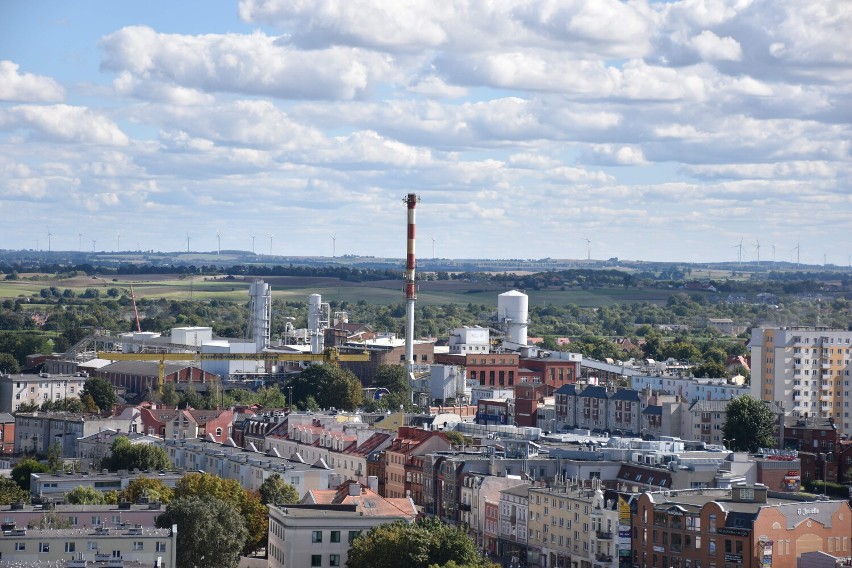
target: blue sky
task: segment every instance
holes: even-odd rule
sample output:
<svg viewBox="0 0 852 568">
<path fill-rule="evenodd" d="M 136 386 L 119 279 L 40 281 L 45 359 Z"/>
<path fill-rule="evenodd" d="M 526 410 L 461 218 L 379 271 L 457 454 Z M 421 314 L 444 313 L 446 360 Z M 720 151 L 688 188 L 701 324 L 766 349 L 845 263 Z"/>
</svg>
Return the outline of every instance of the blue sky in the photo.
<svg viewBox="0 0 852 568">
<path fill-rule="evenodd" d="M 418 192 L 419 250 L 450 258 L 585 258 L 588 236 L 594 258 L 693 261 L 735 260 L 742 239 L 744 260 L 763 259 L 790 260 L 799 242 L 803 262 L 847 264 L 852 253 L 852 194 L 850 164 L 852 80 L 852 13 L 844 1 L 685 0 L 678 2 L 595 0 L 258 0 L 203 2 L 29 2 L 8 0 L 0 6 L 0 209 L 4 214 L 0 248 L 46 248 L 48 231 L 53 250 L 86 248 L 183 250 L 189 234 L 193 250 L 216 250 L 218 230 L 224 248 L 251 249 L 252 234 L 278 255 L 332 255 L 332 235 L 337 235 L 336 253 L 404 257 L 405 219 L 402 196 Z"/>
</svg>

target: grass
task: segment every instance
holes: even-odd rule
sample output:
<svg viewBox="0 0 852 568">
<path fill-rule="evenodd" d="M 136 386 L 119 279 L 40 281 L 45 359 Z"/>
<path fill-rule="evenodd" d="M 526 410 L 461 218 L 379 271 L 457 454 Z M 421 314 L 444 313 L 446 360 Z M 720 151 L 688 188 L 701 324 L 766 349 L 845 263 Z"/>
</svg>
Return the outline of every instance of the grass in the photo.
<svg viewBox="0 0 852 568">
<path fill-rule="evenodd" d="M 248 301 L 248 289 L 251 279 L 241 280 L 207 277 L 180 278 L 173 275 L 152 274 L 148 275 L 130 275 L 107 279 L 81 276 L 65 279 L 56 279 L 43 275 L 37 276 L 35 280 L 0 281 L 0 299 L 37 295 L 41 289 L 53 286 L 61 290 L 72 289 L 78 297 L 88 288 L 98 289 L 104 299 L 109 288 L 128 290 L 132 283 L 136 298 L 187 300 L 213 300 L 243 302 Z M 361 282 L 349 282 L 327 277 L 277 277 L 264 278 L 272 287 L 274 297 L 291 301 L 306 302 L 309 294 L 320 293 L 325 301 L 343 301 L 354 303 L 363 300 L 370 304 L 385 305 L 403 302 L 402 282 L 392 280 Z M 672 291 L 652 289 L 599 288 L 601 289 L 527 290 L 530 305 L 564 305 L 573 304 L 583 307 L 590 307 L 639 302 L 665 303 Z M 491 282 L 425 281 L 419 284 L 418 303 L 423 305 L 466 304 L 470 303 L 496 306 L 498 294 L 511 289 Z"/>
</svg>

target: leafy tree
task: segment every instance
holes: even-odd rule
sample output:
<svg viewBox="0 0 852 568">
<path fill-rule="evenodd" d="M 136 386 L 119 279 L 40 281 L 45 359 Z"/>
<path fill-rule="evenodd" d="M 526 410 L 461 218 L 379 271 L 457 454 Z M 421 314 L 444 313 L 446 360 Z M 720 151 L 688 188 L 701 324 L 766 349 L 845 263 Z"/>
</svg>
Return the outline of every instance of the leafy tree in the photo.
<svg viewBox="0 0 852 568">
<path fill-rule="evenodd" d="M 176 390 L 174 383 L 170 382 L 166 382 L 163 386 L 162 401 L 163 405 L 174 407 L 178 405 L 180 401 L 180 397 Z"/>
<path fill-rule="evenodd" d="M 423 518 L 411 525 L 401 521 L 377 526 L 354 540 L 349 552 L 348 568 L 396 568 L 401 565 L 410 568 L 428 568 L 434 565 L 443 566 L 454 561 L 457 565 L 481 568 L 489 565 L 478 552 L 474 543 L 461 528 L 447 525 L 435 518 Z"/>
<path fill-rule="evenodd" d="M 15 358 L 11 353 L 0 353 L 0 373 L 9 374 L 16 374 L 20 373 L 20 366 L 18 362 Z"/>
<path fill-rule="evenodd" d="M 377 369 L 371 386 L 377 388 L 386 388 L 391 393 L 406 393 L 410 391 L 409 381 L 408 381 L 406 369 L 403 365 L 380 365 Z"/>
<path fill-rule="evenodd" d="M 86 380 L 81 393 L 81 397 L 91 396 L 98 409 L 103 410 L 111 410 L 117 399 L 114 388 L 110 382 L 103 378 L 99 377 L 91 377 Z"/>
<path fill-rule="evenodd" d="M 304 408 L 308 406 L 308 397 L 313 397 L 320 408 L 336 408 L 344 410 L 354 410 L 362 403 L 361 386 L 360 382 L 351 371 L 343 369 L 334 365 L 312 365 L 288 382 L 287 387 L 293 387 L 292 393 L 294 405 Z"/>
<path fill-rule="evenodd" d="M 261 501 L 259 493 L 249 491 L 242 488 L 238 481 L 230 479 L 225 479 L 209 474 L 190 473 L 186 475 L 177 482 L 174 493 L 174 499 L 179 499 L 196 496 L 211 496 L 226 502 L 235 508 L 242 517 L 248 533 L 243 550 L 243 554 L 249 554 L 263 546 L 267 538 L 268 522 L 268 509 Z"/>
<path fill-rule="evenodd" d="M 29 502 L 30 494 L 19 486 L 12 478 L 2 476 L 0 479 L 0 505 L 8 505 L 12 503 L 23 502 Z"/>
<path fill-rule="evenodd" d="M 28 521 L 27 528 L 32 529 L 69 529 L 73 528 L 70 519 L 66 516 L 54 510 L 42 513 L 40 518 L 37 519 L 33 518 Z"/>
<path fill-rule="evenodd" d="M 90 413 L 95 413 L 99 411 L 99 409 L 95 401 L 95 400 L 91 394 L 83 394 L 80 399 L 83 406 L 85 412 Z"/>
<path fill-rule="evenodd" d="M 48 466 L 52 472 L 56 472 L 63 468 L 62 450 L 62 446 L 58 441 L 54 441 L 48 446 L 47 453 L 47 458 Z"/>
<path fill-rule="evenodd" d="M 28 492 L 30 491 L 30 473 L 46 473 L 50 471 L 49 466 L 31 458 L 27 458 L 20 461 L 12 468 L 10 476 L 21 488 Z"/>
<path fill-rule="evenodd" d="M 174 490 L 163 483 L 160 479 L 156 478 L 138 477 L 129 482 L 127 486 L 118 494 L 117 499 L 121 502 L 138 503 L 143 496 L 148 498 L 152 502 L 156 502 L 167 503 L 171 502 L 174 496 Z"/>
<path fill-rule="evenodd" d="M 232 504 L 211 495 L 180 497 L 169 504 L 165 512 L 156 518 L 157 527 L 168 528 L 177 524 L 176 568 L 236 568 L 239 563 L 240 553 L 244 549 L 248 534 L 244 519 Z"/>
<path fill-rule="evenodd" d="M 709 362 L 697 366 L 693 368 L 693 375 L 698 378 L 723 378 L 727 376 L 727 373 L 723 365 L 715 362 Z"/>
<path fill-rule="evenodd" d="M 152 444 L 132 444 L 126 436 L 117 436 L 113 441 L 111 448 L 111 455 L 103 460 L 103 466 L 113 471 L 138 469 L 143 470 L 161 470 L 170 468 L 172 464 L 167 453 L 162 447 Z"/>
<path fill-rule="evenodd" d="M 731 400 L 727 407 L 727 415 L 723 430 L 725 439 L 732 440 L 730 447 L 737 451 L 744 451 L 755 452 L 762 447 L 773 447 L 776 443 L 774 433 L 776 418 L 772 413 L 767 404 L 748 395 L 742 395 Z"/>
<path fill-rule="evenodd" d="M 457 431 L 447 431 L 445 433 L 447 438 L 448 438 L 452 445 L 456 446 L 460 446 L 465 443 L 465 438 L 463 434 Z"/>
<path fill-rule="evenodd" d="M 298 492 L 294 486 L 284 481 L 280 474 L 276 473 L 264 480 L 259 490 L 261 501 L 264 505 L 294 504 L 299 502 L 300 498 Z"/>
<path fill-rule="evenodd" d="M 96 505 L 105 504 L 105 497 L 103 493 L 93 487 L 85 486 L 80 485 L 65 494 L 65 501 L 70 504 L 89 504 Z"/>
</svg>

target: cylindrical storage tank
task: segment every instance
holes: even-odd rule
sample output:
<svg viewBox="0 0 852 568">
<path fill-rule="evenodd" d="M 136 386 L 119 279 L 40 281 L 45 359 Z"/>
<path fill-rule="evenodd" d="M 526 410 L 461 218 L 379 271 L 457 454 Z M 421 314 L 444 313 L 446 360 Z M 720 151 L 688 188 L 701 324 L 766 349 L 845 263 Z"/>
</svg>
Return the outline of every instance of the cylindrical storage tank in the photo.
<svg viewBox="0 0 852 568">
<path fill-rule="evenodd" d="M 259 280 L 251 283 L 249 291 L 252 309 L 252 336 L 259 352 L 269 344 L 271 335 L 271 310 L 272 306 L 270 286 L 264 282 Z"/>
<path fill-rule="evenodd" d="M 498 320 L 507 322 L 508 332 L 508 340 L 513 343 L 523 345 L 527 345 L 528 305 L 528 296 L 520 291 L 512 290 L 498 295 Z"/>
</svg>

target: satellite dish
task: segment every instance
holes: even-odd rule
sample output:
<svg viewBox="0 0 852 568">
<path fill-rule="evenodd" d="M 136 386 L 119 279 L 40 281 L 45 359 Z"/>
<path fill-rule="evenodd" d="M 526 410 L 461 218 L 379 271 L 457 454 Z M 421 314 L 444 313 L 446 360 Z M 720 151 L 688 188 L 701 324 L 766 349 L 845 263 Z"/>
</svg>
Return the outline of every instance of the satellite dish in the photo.
<svg viewBox="0 0 852 568">
<path fill-rule="evenodd" d="M 375 391 L 374 396 L 374 400 L 380 400 L 383 396 L 388 395 L 390 394 L 389 390 L 385 388 L 379 388 Z"/>
</svg>

